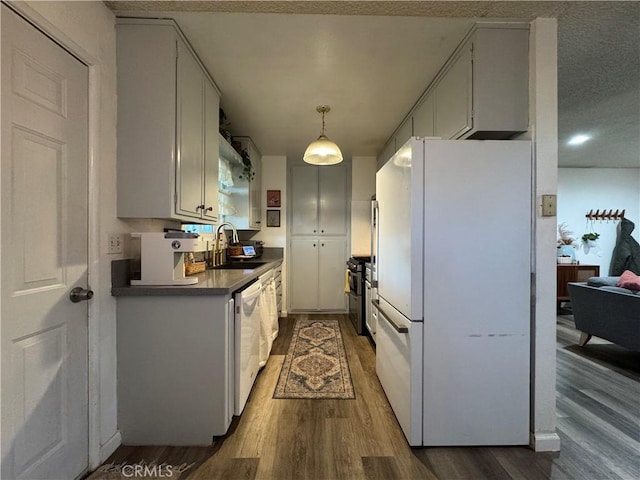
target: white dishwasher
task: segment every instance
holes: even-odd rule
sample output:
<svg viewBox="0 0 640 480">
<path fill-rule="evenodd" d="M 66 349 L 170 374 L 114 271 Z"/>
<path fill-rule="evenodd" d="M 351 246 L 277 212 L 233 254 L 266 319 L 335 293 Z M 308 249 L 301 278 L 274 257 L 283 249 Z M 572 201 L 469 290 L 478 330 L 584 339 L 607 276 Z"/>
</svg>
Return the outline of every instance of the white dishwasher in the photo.
<svg viewBox="0 0 640 480">
<path fill-rule="evenodd" d="M 240 415 L 245 406 L 259 369 L 259 347 L 261 323 L 261 307 L 260 307 L 262 288 L 261 282 L 258 280 L 244 289 L 234 293 L 235 313 L 235 398 L 234 407 L 235 415 Z"/>
</svg>

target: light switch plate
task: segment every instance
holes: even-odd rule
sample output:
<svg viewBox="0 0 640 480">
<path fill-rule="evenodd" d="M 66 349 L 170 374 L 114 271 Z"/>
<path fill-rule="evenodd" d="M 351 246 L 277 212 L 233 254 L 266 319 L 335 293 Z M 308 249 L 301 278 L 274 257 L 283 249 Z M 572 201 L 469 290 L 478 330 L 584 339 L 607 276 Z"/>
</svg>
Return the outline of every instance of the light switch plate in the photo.
<svg viewBox="0 0 640 480">
<path fill-rule="evenodd" d="M 123 234 L 117 233 L 109 234 L 108 241 L 108 254 L 119 254 L 123 253 Z"/>
<path fill-rule="evenodd" d="M 542 217 L 554 216 L 558 215 L 557 214 L 557 195 L 542 195 Z"/>
</svg>

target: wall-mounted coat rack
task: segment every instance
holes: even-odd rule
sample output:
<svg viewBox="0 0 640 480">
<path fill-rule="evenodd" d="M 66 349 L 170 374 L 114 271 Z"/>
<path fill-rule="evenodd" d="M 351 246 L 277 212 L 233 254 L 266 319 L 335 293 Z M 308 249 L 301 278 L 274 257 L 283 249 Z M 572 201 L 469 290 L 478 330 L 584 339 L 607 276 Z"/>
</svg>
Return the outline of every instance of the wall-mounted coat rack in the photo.
<svg viewBox="0 0 640 480">
<path fill-rule="evenodd" d="M 612 209 L 608 211 L 605 209 L 601 212 L 599 209 L 594 212 L 592 208 L 585 216 L 589 220 L 611 220 L 618 221 L 623 219 L 625 215 L 625 210 L 623 209 L 622 211 L 618 210 L 613 211 Z"/>
</svg>

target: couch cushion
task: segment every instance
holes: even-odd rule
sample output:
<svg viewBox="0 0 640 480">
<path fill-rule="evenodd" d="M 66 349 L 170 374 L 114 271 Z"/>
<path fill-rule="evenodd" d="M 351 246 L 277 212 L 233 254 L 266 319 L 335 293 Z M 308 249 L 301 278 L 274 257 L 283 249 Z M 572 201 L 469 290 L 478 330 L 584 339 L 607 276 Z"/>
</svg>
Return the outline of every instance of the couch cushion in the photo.
<svg viewBox="0 0 640 480">
<path fill-rule="evenodd" d="M 616 286 L 626 288 L 631 290 L 640 291 L 640 276 L 637 275 L 629 270 L 625 270 L 620 277 L 618 282 Z"/>
<path fill-rule="evenodd" d="M 590 277 L 587 281 L 587 285 L 595 287 L 612 286 L 617 286 L 617 283 L 620 277 L 618 276 L 603 276 L 599 277 Z"/>
</svg>

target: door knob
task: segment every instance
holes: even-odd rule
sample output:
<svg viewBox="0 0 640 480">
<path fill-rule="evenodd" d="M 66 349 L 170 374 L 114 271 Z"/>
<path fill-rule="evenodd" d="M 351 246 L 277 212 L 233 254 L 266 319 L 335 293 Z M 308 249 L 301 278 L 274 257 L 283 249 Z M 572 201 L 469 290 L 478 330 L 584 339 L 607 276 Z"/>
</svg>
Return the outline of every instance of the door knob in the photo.
<svg viewBox="0 0 640 480">
<path fill-rule="evenodd" d="M 84 289 L 81 287 L 76 287 L 71 290 L 69 297 L 73 303 L 77 303 L 81 301 L 85 301 L 89 300 L 93 298 L 94 292 L 90 289 Z"/>
</svg>

